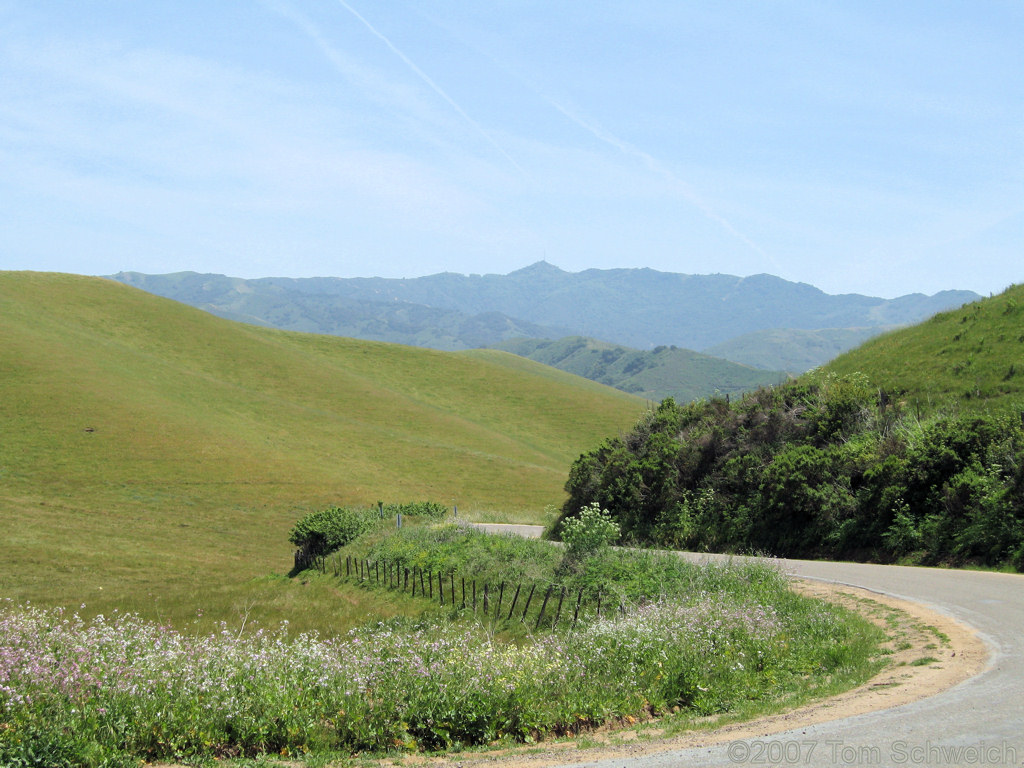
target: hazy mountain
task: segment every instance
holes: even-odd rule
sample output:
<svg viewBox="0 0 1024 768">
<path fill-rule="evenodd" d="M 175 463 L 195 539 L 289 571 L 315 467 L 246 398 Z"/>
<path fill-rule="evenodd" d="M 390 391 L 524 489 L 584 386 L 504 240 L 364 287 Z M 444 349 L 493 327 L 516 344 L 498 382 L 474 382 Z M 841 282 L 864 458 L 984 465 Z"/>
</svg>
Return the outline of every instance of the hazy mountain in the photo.
<svg viewBox="0 0 1024 768">
<path fill-rule="evenodd" d="M 727 275 L 687 275 L 644 269 L 588 270 L 571 274 L 543 261 L 507 275 L 463 275 L 446 273 L 411 279 L 363 278 L 264 278 L 251 280 L 193 273 L 162 275 L 120 273 L 114 279 L 234 319 L 283 328 L 453 350 L 494 345 L 513 338 L 589 337 L 642 350 L 671 345 L 696 350 L 716 349 L 717 354 L 729 354 L 734 360 L 774 370 L 799 370 L 822 362 L 856 343 L 872 331 L 919 321 L 937 312 L 978 299 L 971 291 L 945 291 L 930 297 L 917 293 L 890 300 L 853 294 L 829 295 L 812 286 L 763 274 L 744 278 Z M 789 328 L 785 343 L 757 337 L 719 348 L 739 336 Z"/>
<path fill-rule="evenodd" d="M 840 354 L 889 329 L 886 325 L 873 328 L 830 328 L 815 330 L 789 329 L 770 329 L 745 334 L 705 349 L 703 353 L 757 368 L 768 370 L 776 367 L 793 374 L 798 374 L 823 365 Z"/>
<path fill-rule="evenodd" d="M 339 291 L 338 278 L 322 278 L 296 280 L 281 278 L 247 280 L 219 275 L 186 272 L 163 275 L 147 275 L 139 273 L 119 273 L 114 279 L 152 293 L 203 309 L 226 319 L 289 330 L 327 334 L 453 351 L 490 346 L 510 338 L 535 337 L 557 338 L 571 333 L 568 329 L 543 326 L 489 310 L 471 314 L 459 310 L 378 297 L 350 296 Z"/>
</svg>

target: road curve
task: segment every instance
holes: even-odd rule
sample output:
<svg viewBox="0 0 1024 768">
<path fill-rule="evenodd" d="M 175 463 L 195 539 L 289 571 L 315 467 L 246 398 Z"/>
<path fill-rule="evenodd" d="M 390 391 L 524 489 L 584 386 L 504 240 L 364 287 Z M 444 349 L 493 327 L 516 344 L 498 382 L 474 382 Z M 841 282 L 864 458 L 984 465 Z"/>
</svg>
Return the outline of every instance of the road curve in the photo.
<svg viewBox="0 0 1024 768">
<path fill-rule="evenodd" d="M 991 648 L 990 664 L 982 673 L 938 695 L 909 704 L 814 725 L 711 746 L 584 762 L 565 762 L 563 766 L 598 768 L 666 768 L 680 766 L 1024 766 L 1024 576 L 983 572 L 831 562 L 779 560 L 781 567 L 793 576 L 855 586 L 917 603 L 953 618 L 975 629 Z M 699 561 L 707 556 L 683 555 Z"/>
</svg>

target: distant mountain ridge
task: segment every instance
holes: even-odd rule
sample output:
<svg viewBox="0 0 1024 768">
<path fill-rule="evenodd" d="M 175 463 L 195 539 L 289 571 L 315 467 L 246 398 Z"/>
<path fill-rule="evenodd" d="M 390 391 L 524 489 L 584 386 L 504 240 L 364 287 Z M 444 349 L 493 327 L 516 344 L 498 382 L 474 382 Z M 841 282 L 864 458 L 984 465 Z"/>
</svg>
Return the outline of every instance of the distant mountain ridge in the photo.
<svg viewBox="0 0 1024 768">
<path fill-rule="evenodd" d="M 543 261 L 505 275 L 466 275 L 443 273 L 417 278 L 263 278 L 250 280 L 192 273 L 162 275 L 119 273 L 113 279 L 234 319 L 282 328 L 454 350 L 495 345 L 514 338 L 560 338 L 579 335 L 643 350 L 672 345 L 700 351 L 747 334 L 782 329 L 819 332 L 823 329 L 882 329 L 916 322 L 941 311 L 978 299 L 971 291 L 943 291 L 931 297 L 916 293 L 890 300 L 853 294 L 829 295 L 812 286 L 764 274 L 747 277 L 667 273 L 648 269 L 592 269 L 572 274 Z M 836 344 L 805 334 L 796 343 L 837 353 Z M 782 361 L 759 359 L 757 367 L 789 369 Z M 821 364 L 826 360 L 789 351 L 790 358 Z"/>
<path fill-rule="evenodd" d="M 282 329 L 404 344 L 448 351 L 487 347 L 510 338 L 557 338 L 571 334 L 570 329 L 544 326 L 512 318 L 491 310 L 470 314 L 459 310 L 375 297 L 372 291 L 349 292 L 339 282 L 341 278 L 265 278 L 250 280 L 219 275 L 188 272 L 159 275 L 124 272 L 111 277 L 122 283 L 199 308 L 226 319 Z"/>
<path fill-rule="evenodd" d="M 705 354 L 765 370 L 778 368 L 794 374 L 802 373 L 819 366 L 875 336 L 897 326 L 877 326 L 869 328 L 827 328 L 812 330 L 783 328 L 756 331 L 742 335 L 705 349 Z"/>
</svg>

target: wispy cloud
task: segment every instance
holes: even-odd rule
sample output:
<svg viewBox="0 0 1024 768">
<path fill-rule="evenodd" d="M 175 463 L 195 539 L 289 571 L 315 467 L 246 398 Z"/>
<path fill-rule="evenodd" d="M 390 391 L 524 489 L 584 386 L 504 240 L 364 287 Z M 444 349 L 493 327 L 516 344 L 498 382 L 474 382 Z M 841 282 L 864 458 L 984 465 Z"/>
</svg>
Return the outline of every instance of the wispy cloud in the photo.
<svg viewBox="0 0 1024 768">
<path fill-rule="evenodd" d="M 497 59 L 492 50 L 486 50 L 473 39 L 469 39 L 459 31 L 435 20 L 431 20 L 481 56 L 487 59 L 573 123 L 604 143 L 614 148 L 624 155 L 640 161 L 644 167 L 664 180 L 685 200 L 702 214 L 748 248 L 772 264 L 773 268 L 780 270 L 781 266 L 767 251 L 740 230 L 709 204 L 683 179 L 652 155 L 583 117 L 574 110 L 549 95 L 530 78 L 522 73 L 519 68 Z M 337 0 L 343 5 L 347 5 L 344 0 Z"/>
<path fill-rule="evenodd" d="M 650 154 L 604 129 L 584 119 L 568 108 L 538 91 L 539 95 L 551 106 L 574 123 L 605 143 L 615 148 L 624 154 L 639 160 L 652 172 L 662 177 L 688 202 L 695 207 L 706 217 L 717 224 L 758 254 L 771 262 L 777 270 L 780 266 L 763 248 L 737 229 L 734 225 L 705 202 L 685 181 Z"/>
<path fill-rule="evenodd" d="M 406 65 L 441 98 L 447 103 L 489 143 L 495 149 L 523 174 L 527 175 L 525 171 L 503 147 L 445 91 L 404 53 L 386 36 L 375 27 L 363 16 L 344 0 L 337 0 L 337 2 L 364 25 L 372 34 L 378 38 Z"/>
<path fill-rule="evenodd" d="M 411 71 L 424 83 L 495 150 L 523 175 L 528 176 L 525 170 L 494 137 L 418 65 L 365 17 L 344 0 L 337 0 L 338 4 L 358 21 L 374 36 L 382 42 Z M 285 3 L 272 0 L 265 0 L 265 4 L 283 15 L 312 40 L 324 56 L 328 59 L 338 72 L 348 79 L 357 82 L 364 87 L 371 87 L 370 79 L 364 69 L 346 57 L 331 44 L 320 28 L 308 18 Z"/>
</svg>

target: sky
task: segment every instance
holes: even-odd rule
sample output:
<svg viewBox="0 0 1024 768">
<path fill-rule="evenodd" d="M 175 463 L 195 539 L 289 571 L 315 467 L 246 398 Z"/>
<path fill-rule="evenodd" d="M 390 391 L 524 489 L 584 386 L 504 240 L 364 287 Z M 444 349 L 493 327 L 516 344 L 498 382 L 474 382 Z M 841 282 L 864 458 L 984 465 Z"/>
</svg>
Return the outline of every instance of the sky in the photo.
<svg viewBox="0 0 1024 768">
<path fill-rule="evenodd" d="M 566 271 L 643 267 L 679 273 L 772 274 L 833 292 L 894 296 L 956 288 L 991 294 L 1024 280 L 1024 8 L 1020 0 L 570 0 L 387 0 L 90 0 L 0 0 L 0 267 L 86 274 L 208 272 L 238 276 L 414 277 L 442 272 L 506 274 L 544 259 Z"/>
</svg>

